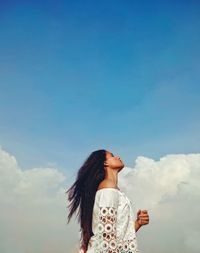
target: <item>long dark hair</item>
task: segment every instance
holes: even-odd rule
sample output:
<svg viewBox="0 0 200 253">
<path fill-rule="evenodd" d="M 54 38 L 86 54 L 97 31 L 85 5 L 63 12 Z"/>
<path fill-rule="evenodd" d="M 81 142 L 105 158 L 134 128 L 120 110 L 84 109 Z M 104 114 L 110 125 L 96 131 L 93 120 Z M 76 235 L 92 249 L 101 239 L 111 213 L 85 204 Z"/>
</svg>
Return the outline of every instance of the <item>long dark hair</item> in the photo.
<svg viewBox="0 0 200 253">
<path fill-rule="evenodd" d="M 97 150 L 91 153 L 85 161 L 79 170 L 77 176 L 76 180 L 72 186 L 65 192 L 68 193 L 68 199 L 70 203 L 68 207 L 70 211 L 68 217 L 68 223 L 75 212 L 78 208 L 78 212 L 76 218 L 78 215 L 78 222 L 80 223 L 81 229 L 80 227 L 81 235 L 80 245 L 84 252 L 85 253 L 87 251 L 89 240 L 93 234 L 92 229 L 92 220 L 93 208 L 95 197 L 96 192 L 99 184 L 105 177 L 104 162 L 106 159 L 106 150 L 102 149 L 101 150 Z"/>
</svg>

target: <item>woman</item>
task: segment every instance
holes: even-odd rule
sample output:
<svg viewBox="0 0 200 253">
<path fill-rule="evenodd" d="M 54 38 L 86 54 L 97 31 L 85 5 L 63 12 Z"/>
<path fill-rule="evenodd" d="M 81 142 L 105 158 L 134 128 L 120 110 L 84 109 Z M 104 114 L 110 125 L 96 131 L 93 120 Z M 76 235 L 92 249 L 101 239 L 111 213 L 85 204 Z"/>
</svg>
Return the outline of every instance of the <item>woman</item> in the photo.
<svg viewBox="0 0 200 253">
<path fill-rule="evenodd" d="M 124 165 L 120 157 L 114 155 L 110 152 L 102 149 L 92 152 L 78 171 L 76 182 L 68 189 L 68 199 L 70 202 L 69 206 L 70 211 L 68 217 L 68 223 L 76 210 L 78 209 L 78 220 L 81 227 L 80 252 L 87 253 L 133 253 L 138 252 L 136 232 L 141 226 L 146 224 L 150 221 L 146 210 L 143 210 L 143 214 L 140 209 L 137 214 L 137 220 L 134 222 L 134 214 L 132 210 L 131 203 L 127 196 L 118 188 L 118 173 L 123 169 Z"/>
</svg>

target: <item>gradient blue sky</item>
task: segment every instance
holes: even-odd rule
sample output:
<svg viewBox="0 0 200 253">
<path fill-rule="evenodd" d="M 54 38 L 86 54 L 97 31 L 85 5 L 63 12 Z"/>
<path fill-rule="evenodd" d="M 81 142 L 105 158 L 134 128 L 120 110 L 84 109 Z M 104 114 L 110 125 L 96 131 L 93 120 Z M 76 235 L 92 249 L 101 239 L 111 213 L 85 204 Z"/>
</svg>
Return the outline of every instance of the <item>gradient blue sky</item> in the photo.
<svg viewBox="0 0 200 253">
<path fill-rule="evenodd" d="M 75 173 L 90 152 L 100 148 L 105 148 L 120 156 L 127 166 L 133 166 L 135 158 L 140 155 L 158 159 L 163 155 L 171 153 L 199 153 L 200 143 L 200 21 L 200 1 L 78 1 L 0 1 L 0 145 L 6 150 L 16 156 L 21 167 L 26 169 L 38 166 L 56 166 L 67 173 Z"/>
</svg>

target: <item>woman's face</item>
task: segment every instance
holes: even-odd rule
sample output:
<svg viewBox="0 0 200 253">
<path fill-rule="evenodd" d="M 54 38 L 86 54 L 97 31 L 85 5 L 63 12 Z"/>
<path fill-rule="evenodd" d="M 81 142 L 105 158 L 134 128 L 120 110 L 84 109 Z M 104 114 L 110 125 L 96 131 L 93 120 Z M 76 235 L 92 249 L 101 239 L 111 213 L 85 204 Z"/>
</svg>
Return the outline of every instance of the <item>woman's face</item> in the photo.
<svg viewBox="0 0 200 253">
<path fill-rule="evenodd" d="M 110 168 L 116 169 L 120 169 L 121 170 L 124 166 L 123 162 L 122 161 L 119 156 L 114 156 L 113 153 L 112 153 L 108 151 L 106 151 L 106 158 L 105 165 Z"/>
</svg>

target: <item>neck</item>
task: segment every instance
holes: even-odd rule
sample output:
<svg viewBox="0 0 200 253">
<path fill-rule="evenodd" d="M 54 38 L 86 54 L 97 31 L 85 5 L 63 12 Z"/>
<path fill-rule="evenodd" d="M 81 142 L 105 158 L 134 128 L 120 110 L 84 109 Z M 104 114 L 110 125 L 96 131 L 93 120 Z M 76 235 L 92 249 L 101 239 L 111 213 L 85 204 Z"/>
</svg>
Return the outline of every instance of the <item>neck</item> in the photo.
<svg viewBox="0 0 200 253">
<path fill-rule="evenodd" d="M 117 186 L 118 182 L 118 170 L 109 169 L 109 168 L 106 170 L 105 179 L 107 179 L 111 181 Z"/>
</svg>

